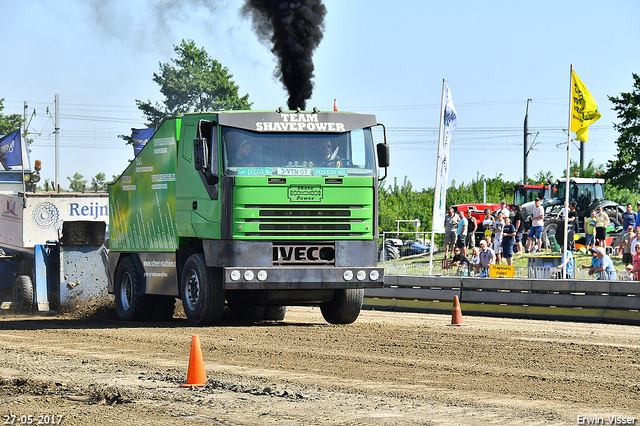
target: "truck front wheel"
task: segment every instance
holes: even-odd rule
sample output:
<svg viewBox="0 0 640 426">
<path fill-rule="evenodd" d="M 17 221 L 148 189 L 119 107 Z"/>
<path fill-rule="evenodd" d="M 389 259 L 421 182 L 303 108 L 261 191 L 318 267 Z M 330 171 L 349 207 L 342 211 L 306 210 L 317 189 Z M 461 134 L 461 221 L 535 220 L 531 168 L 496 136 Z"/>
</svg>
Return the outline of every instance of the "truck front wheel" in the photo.
<svg viewBox="0 0 640 426">
<path fill-rule="evenodd" d="M 13 300 L 18 312 L 30 311 L 32 309 L 34 301 L 34 290 L 31 278 L 25 275 L 20 275 L 15 279 L 13 290 Z"/>
<path fill-rule="evenodd" d="M 116 269 L 115 276 L 115 299 L 117 315 L 120 320 L 127 321 L 131 321 L 150 320 L 154 305 L 151 295 L 142 294 L 140 275 L 131 257 L 126 257 L 121 260 Z"/>
<path fill-rule="evenodd" d="M 193 254 L 187 260 L 184 266 L 181 279 L 181 289 L 180 289 L 183 308 L 189 322 L 195 325 L 205 325 L 215 323 L 221 319 L 224 309 L 224 304 L 225 298 L 220 271 L 207 267 L 203 254 Z"/>
<path fill-rule="evenodd" d="M 364 289 L 341 289 L 335 291 L 334 297 L 331 301 L 320 304 L 321 313 L 327 322 L 333 324 L 352 324 L 358 317 L 363 303 L 364 295 Z"/>
</svg>

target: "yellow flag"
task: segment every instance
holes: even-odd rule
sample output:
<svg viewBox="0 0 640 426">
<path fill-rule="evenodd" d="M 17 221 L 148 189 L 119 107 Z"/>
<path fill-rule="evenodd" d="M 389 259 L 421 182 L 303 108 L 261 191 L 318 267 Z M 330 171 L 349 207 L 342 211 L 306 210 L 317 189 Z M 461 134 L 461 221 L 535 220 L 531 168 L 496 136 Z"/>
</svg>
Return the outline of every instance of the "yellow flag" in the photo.
<svg viewBox="0 0 640 426">
<path fill-rule="evenodd" d="M 601 116 L 595 101 L 592 95 L 572 69 L 573 85 L 573 92 L 571 126 L 571 131 L 575 132 L 577 140 L 586 142 L 588 139 L 588 126 L 597 121 Z"/>
</svg>

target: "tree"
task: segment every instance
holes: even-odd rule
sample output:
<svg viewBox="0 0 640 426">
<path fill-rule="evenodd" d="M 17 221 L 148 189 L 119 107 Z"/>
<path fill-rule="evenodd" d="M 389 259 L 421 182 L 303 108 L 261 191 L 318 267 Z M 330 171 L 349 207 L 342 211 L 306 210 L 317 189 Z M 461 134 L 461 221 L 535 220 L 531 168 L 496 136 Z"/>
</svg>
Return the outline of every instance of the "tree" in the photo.
<svg viewBox="0 0 640 426">
<path fill-rule="evenodd" d="M 613 110 L 617 112 L 617 117 L 621 120 L 619 124 L 614 124 L 614 128 L 620 133 L 616 142 L 618 149 L 617 158 L 608 162 L 607 169 L 605 176 L 610 184 L 636 191 L 640 186 L 640 81 L 640 75 L 633 73 L 634 82 L 633 86 L 634 90 L 630 93 L 621 93 L 619 97 L 607 97 L 615 105 Z"/>
<path fill-rule="evenodd" d="M 554 182 L 553 172 L 549 170 L 547 171 L 540 170 L 534 177 L 533 179 L 529 179 L 529 183 L 532 184 L 545 184 L 548 182 Z"/>
<path fill-rule="evenodd" d="M 21 127 L 23 121 L 23 117 L 19 114 L 4 115 L 2 112 L 4 108 L 3 101 L 4 103 L 4 98 L 0 98 L 0 135 L 6 135 L 13 132 Z"/>
<path fill-rule="evenodd" d="M 605 173 L 605 166 L 602 164 L 596 166 L 592 158 L 583 170 L 580 169 L 580 163 L 573 161 L 570 162 L 570 177 L 593 178 L 603 178 Z M 566 169 L 563 170 L 562 178 L 566 178 Z"/>
<path fill-rule="evenodd" d="M 247 110 L 251 108 L 248 93 L 240 98 L 238 94 L 239 86 L 234 83 L 227 67 L 223 67 L 218 61 L 210 57 L 204 49 L 198 48 L 193 40 L 182 40 L 181 44 L 173 47 L 178 59 L 170 59 L 173 64 L 167 63 L 160 63 L 160 72 L 153 74 L 153 81 L 160 85 L 160 90 L 164 97 L 163 105 L 158 104 L 152 105 L 150 101 L 144 102 L 136 100 L 137 105 L 151 125 L 158 125 L 165 117 L 178 116 L 188 112 L 227 110 Z"/>
<path fill-rule="evenodd" d="M 96 174 L 96 176 L 92 178 L 91 184 L 93 189 L 97 191 L 105 191 L 107 188 L 106 176 L 104 173 L 100 172 L 100 173 Z"/>
<path fill-rule="evenodd" d="M 83 175 L 79 174 L 80 173 L 75 173 L 71 179 L 71 177 L 67 177 L 67 178 L 70 182 L 70 186 L 69 187 L 71 192 L 81 192 L 85 189 L 87 181 L 86 179 L 83 179 Z"/>
</svg>

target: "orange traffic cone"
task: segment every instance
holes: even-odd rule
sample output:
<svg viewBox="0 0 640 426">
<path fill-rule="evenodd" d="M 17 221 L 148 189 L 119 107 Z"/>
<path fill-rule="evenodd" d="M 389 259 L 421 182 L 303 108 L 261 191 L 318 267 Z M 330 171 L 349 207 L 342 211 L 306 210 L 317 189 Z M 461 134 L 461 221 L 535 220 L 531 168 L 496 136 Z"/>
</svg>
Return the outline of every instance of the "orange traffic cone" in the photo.
<svg viewBox="0 0 640 426">
<path fill-rule="evenodd" d="M 206 385 L 207 381 L 202 352 L 198 335 L 193 335 L 192 338 L 190 355 L 187 378 L 187 383 L 180 384 L 181 387 L 204 386 Z"/>
<path fill-rule="evenodd" d="M 454 296 L 452 314 L 452 322 L 448 325 L 455 326 L 464 326 L 468 325 L 463 323 L 462 315 L 458 296 L 456 296 L 458 295 Z"/>
</svg>

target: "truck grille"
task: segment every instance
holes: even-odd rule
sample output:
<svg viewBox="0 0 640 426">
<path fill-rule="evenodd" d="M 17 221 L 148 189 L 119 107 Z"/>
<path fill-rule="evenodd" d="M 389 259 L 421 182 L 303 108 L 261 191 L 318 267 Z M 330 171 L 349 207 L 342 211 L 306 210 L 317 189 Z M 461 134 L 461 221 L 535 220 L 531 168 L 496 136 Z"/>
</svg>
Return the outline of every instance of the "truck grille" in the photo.
<svg viewBox="0 0 640 426">
<path fill-rule="evenodd" d="M 245 231 L 244 236 L 279 237 L 322 237 L 333 238 L 337 236 L 344 236 L 359 237 L 366 234 L 363 224 L 365 221 L 361 214 L 365 206 L 359 205 L 315 205 L 245 205 L 243 214 L 247 219 L 237 220 Z"/>
</svg>

